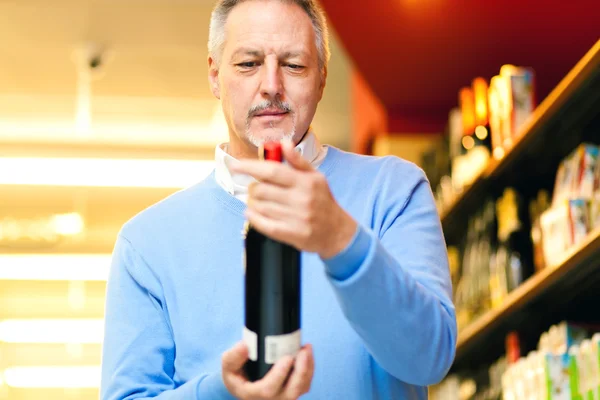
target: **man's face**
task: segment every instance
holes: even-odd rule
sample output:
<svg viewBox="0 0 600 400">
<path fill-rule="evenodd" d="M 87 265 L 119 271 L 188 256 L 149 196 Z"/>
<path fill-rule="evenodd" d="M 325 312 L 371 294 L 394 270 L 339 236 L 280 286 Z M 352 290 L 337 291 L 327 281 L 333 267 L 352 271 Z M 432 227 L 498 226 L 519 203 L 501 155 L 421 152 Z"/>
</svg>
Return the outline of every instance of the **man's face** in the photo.
<svg viewBox="0 0 600 400">
<path fill-rule="evenodd" d="M 216 97 L 221 99 L 224 114 L 229 126 L 231 143 L 241 145 L 251 152 L 266 141 L 288 138 L 297 143 L 308 129 L 322 95 L 326 79 L 319 69 L 314 29 L 309 17 L 298 5 L 277 1 L 253 0 L 241 3 L 232 10 L 225 25 L 226 39 L 218 71 L 213 60 L 209 58 L 211 88 Z"/>
</svg>

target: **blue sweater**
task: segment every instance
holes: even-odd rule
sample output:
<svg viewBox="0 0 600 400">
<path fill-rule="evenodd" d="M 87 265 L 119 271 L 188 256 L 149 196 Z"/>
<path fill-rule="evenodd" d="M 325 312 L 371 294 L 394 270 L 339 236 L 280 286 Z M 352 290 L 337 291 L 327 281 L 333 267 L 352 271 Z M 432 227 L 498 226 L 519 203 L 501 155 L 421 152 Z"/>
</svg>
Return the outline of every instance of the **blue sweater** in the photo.
<svg viewBox="0 0 600 400">
<path fill-rule="evenodd" d="M 319 169 L 327 178 L 332 192 L 339 204 L 359 222 L 359 228 L 347 248 L 331 259 L 323 260 L 314 254 L 302 253 L 302 300 L 301 309 L 302 341 L 314 345 L 315 373 L 310 392 L 301 398 L 320 400 L 427 399 L 427 386 L 438 382 L 445 376 L 454 358 L 456 326 L 445 244 L 430 187 L 422 170 L 410 163 L 392 156 L 380 158 L 351 154 L 329 146 L 328 154 Z M 244 316 L 242 251 L 245 204 L 223 191 L 212 175 L 190 188 L 179 191 L 135 216 L 123 226 L 116 241 L 107 289 L 105 340 L 103 345 L 101 399 L 233 399 L 224 386 L 221 374 L 221 354 L 242 338 Z"/>
</svg>

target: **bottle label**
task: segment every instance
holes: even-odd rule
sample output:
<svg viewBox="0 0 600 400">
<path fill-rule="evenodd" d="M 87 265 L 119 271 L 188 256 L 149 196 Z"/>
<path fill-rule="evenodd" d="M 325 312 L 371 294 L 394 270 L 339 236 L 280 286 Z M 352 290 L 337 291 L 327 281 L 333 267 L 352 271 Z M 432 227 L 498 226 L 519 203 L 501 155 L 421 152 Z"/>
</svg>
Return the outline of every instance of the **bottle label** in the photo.
<svg viewBox="0 0 600 400">
<path fill-rule="evenodd" d="M 270 364 L 275 364 L 278 360 L 286 355 L 295 356 L 301 347 L 301 331 L 300 329 L 296 331 L 288 334 L 281 335 L 267 336 L 265 338 L 265 363 Z"/>
<path fill-rule="evenodd" d="M 243 333 L 243 340 L 246 345 L 248 349 L 249 356 L 248 358 L 252 361 L 257 361 L 258 357 L 258 353 L 257 346 L 258 343 L 257 334 L 244 326 Z"/>
</svg>

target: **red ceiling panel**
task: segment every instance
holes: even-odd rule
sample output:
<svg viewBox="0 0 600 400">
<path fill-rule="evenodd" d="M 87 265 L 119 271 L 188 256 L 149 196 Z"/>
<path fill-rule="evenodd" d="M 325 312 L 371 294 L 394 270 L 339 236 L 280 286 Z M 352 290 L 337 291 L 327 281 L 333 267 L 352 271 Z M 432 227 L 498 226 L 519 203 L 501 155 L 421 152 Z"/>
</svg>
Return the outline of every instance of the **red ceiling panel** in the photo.
<svg viewBox="0 0 600 400">
<path fill-rule="evenodd" d="M 320 0 L 330 21 L 355 65 L 387 108 L 390 115 L 391 128 L 402 129 L 402 120 L 413 126 L 440 126 L 445 119 L 450 108 L 456 105 L 460 87 L 468 85 L 476 75 L 488 78 L 498 73 L 500 66 L 508 63 L 533 67 L 536 72 L 538 100 L 543 99 L 600 37 L 600 0 L 541 1 L 439 0 Z"/>
</svg>

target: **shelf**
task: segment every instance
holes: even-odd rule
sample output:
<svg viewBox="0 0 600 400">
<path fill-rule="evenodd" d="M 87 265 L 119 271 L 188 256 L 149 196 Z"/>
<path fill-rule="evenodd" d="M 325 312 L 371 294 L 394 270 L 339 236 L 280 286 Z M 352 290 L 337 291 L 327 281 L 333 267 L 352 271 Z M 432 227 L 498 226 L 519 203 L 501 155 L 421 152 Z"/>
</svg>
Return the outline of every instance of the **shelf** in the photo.
<svg viewBox="0 0 600 400">
<path fill-rule="evenodd" d="M 508 332 L 519 325 L 518 320 L 512 320 L 516 313 L 523 311 L 532 311 L 533 305 L 554 306 L 552 301 L 548 301 L 551 297 L 555 299 L 567 290 L 574 287 L 585 289 L 593 278 L 598 279 L 598 271 L 600 267 L 600 227 L 589 234 L 585 240 L 570 249 L 563 257 L 562 261 L 539 272 L 531 277 L 520 286 L 508 295 L 503 305 L 499 308 L 488 311 L 460 332 L 458 337 L 455 364 L 472 364 L 466 359 L 469 353 L 475 352 L 476 347 L 482 343 L 489 343 L 494 335 L 497 343 L 501 343 Z M 596 285 L 591 291 L 593 291 L 597 294 Z M 562 300 L 568 302 L 570 298 L 566 297 Z"/>
<path fill-rule="evenodd" d="M 600 40 L 599 40 L 534 111 L 522 128 L 513 146 L 501 160 L 491 159 L 486 169 L 456 200 L 441 213 L 441 219 L 444 230 L 449 237 L 462 235 L 468 217 L 483 201 L 484 196 L 488 195 L 492 187 L 504 187 L 523 181 L 524 177 L 514 172 L 518 170 L 526 172 L 536 168 L 538 172 L 552 167 L 562 158 L 568 154 L 569 147 L 577 145 L 577 141 L 584 139 L 581 128 L 597 117 L 600 109 Z M 539 154 L 548 153 L 543 161 L 538 160 Z M 548 148 L 553 148 L 549 153 Z"/>
</svg>

